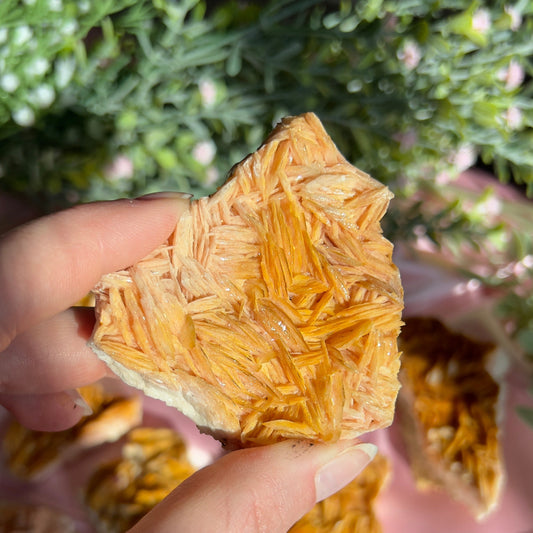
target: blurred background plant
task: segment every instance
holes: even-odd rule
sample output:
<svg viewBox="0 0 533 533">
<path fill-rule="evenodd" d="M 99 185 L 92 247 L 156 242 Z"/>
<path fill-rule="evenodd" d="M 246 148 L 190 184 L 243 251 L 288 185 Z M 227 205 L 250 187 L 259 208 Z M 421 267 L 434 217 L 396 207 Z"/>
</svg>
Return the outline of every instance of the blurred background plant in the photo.
<svg viewBox="0 0 533 533">
<path fill-rule="evenodd" d="M 495 313 L 517 350 L 533 358 L 533 211 L 526 195 L 533 196 L 533 103 L 532 98 L 533 0 L 368 0 L 362 1 L 275 0 L 267 2 L 174 0 L 1 0 L 0 5 L 0 190 L 25 196 L 45 212 L 85 201 L 138 195 L 164 189 L 209 194 L 223 181 L 228 169 L 257 146 L 281 116 L 316 111 L 346 158 L 388 185 L 397 194 L 384 228 L 391 240 L 407 243 L 414 255 L 431 246 L 434 258 L 496 294 Z M 476 191 L 462 185 L 457 177 L 474 165 L 497 177 Z"/>
</svg>

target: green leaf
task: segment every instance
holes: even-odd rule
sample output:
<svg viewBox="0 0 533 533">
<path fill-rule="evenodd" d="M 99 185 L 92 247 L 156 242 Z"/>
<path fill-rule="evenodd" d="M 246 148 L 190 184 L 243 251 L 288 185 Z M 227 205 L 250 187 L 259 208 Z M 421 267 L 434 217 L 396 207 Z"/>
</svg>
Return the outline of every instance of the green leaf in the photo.
<svg viewBox="0 0 533 533">
<path fill-rule="evenodd" d="M 516 409 L 517 413 L 524 422 L 529 425 L 533 428 L 533 408 L 526 407 L 522 406 L 518 406 Z"/>
<path fill-rule="evenodd" d="M 226 71 L 229 76 L 233 77 L 237 76 L 240 72 L 242 67 L 242 58 L 241 53 L 240 46 L 234 46 L 229 55 L 226 62 Z"/>
<path fill-rule="evenodd" d="M 178 164 L 176 156 L 174 152 L 168 148 L 162 148 L 156 151 L 155 156 L 156 160 L 163 169 L 170 169 L 175 168 Z"/>
<path fill-rule="evenodd" d="M 517 340 L 526 353 L 533 356 L 533 326 L 529 329 L 521 329 L 517 335 Z"/>
</svg>

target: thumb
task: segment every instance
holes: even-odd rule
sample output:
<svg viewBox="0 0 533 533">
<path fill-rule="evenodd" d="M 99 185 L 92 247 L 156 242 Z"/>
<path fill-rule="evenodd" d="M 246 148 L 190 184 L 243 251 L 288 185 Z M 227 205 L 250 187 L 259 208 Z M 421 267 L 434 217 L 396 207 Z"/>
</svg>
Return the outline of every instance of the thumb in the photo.
<svg viewBox="0 0 533 533">
<path fill-rule="evenodd" d="M 129 533 L 209 533 L 215 531 L 223 531 L 227 533 L 284 533 L 316 503 L 341 489 L 360 473 L 375 455 L 377 448 L 372 444 L 343 441 L 330 445 L 319 445 L 301 441 L 286 441 L 277 444 L 232 452 L 187 479 L 139 522 Z"/>
</svg>

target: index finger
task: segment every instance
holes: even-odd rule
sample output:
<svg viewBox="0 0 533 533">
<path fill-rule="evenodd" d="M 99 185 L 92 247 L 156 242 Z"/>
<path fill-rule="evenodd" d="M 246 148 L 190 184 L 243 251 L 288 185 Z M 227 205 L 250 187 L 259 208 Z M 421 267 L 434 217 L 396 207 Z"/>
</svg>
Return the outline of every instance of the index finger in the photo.
<svg viewBox="0 0 533 533">
<path fill-rule="evenodd" d="M 33 325 L 67 308 L 87 294 L 103 274 L 127 267 L 143 257 L 164 241 L 172 232 L 180 215 L 188 208 L 189 203 L 183 195 L 166 195 L 132 200 L 126 199 L 82 205 L 44 217 L 10 231 L 0 241 L 0 351 L 6 348 L 16 335 Z"/>
</svg>

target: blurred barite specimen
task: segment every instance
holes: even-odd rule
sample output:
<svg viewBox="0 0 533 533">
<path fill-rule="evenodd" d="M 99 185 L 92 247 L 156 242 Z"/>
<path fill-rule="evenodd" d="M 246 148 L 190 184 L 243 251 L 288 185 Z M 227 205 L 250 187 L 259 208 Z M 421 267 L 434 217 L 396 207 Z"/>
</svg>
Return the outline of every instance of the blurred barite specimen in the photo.
<svg viewBox="0 0 533 533">
<path fill-rule="evenodd" d="M 72 460 L 83 452 L 102 444 L 116 441 L 142 422 L 143 409 L 140 394 L 121 395 L 107 389 L 103 383 L 96 383 L 77 390 L 92 411 L 91 415 L 85 416 L 73 427 L 63 431 L 48 432 L 29 430 L 15 420 L 11 422 L 3 439 L 3 447 L 8 468 L 15 476 L 25 479 L 35 479 L 44 478 L 59 467 Z"/>
<path fill-rule="evenodd" d="M 76 533 L 77 530 L 75 521 L 69 516 L 56 509 L 46 505 L 36 505 L 25 503 L 2 500 L 0 503 L 0 532 L 5 533 Z"/>
<path fill-rule="evenodd" d="M 502 491 L 505 470 L 500 439 L 501 405 L 501 387 L 489 372 L 495 347 L 492 343 L 478 341 L 449 329 L 436 318 L 408 318 L 400 337 L 400 347 L 402 351 L 401 390 L 398 403 L 399 418 L 417 486 L 420 490 L 439 489 L 447 491 L 453 498 L 467 506 L 472 514 L 479 520 L 497 508 Z"/>
<path fill-rule="evenodd" d="M 185 479 L 196 471 L 187 458 L 186 446 L 180 435 L 170 428 L 159 428 L 141 427 L 131 431 L 122 449 L 121 457 L 112 462 L 102 465 L 95 470 L 87 484 L 84 500 L 89 512 L 91 520 L 100 533 L 122 533 L 128 530 Z"/>
<path fill-rule="evenodd" d="M 314 113 L 283 119 L 261 147 L 233 168 L 228 180 L 213 196 L 193 201 L 167 242 L 131 268 L 104 276 L 96 288 L 97 323 L 91 346 L 122 380 L 179 409 L 205 431 L 234 446 L 262 445 L 293 437 L 328 443 L 390 425 L 399 386 L 397 338 L 400 330 L 403 293 L 398 270 L 392 262 L 392 244 L 383 237 L 380 225 L 392 195 L 386 187 L 346 162 Z"/>
</svg>

